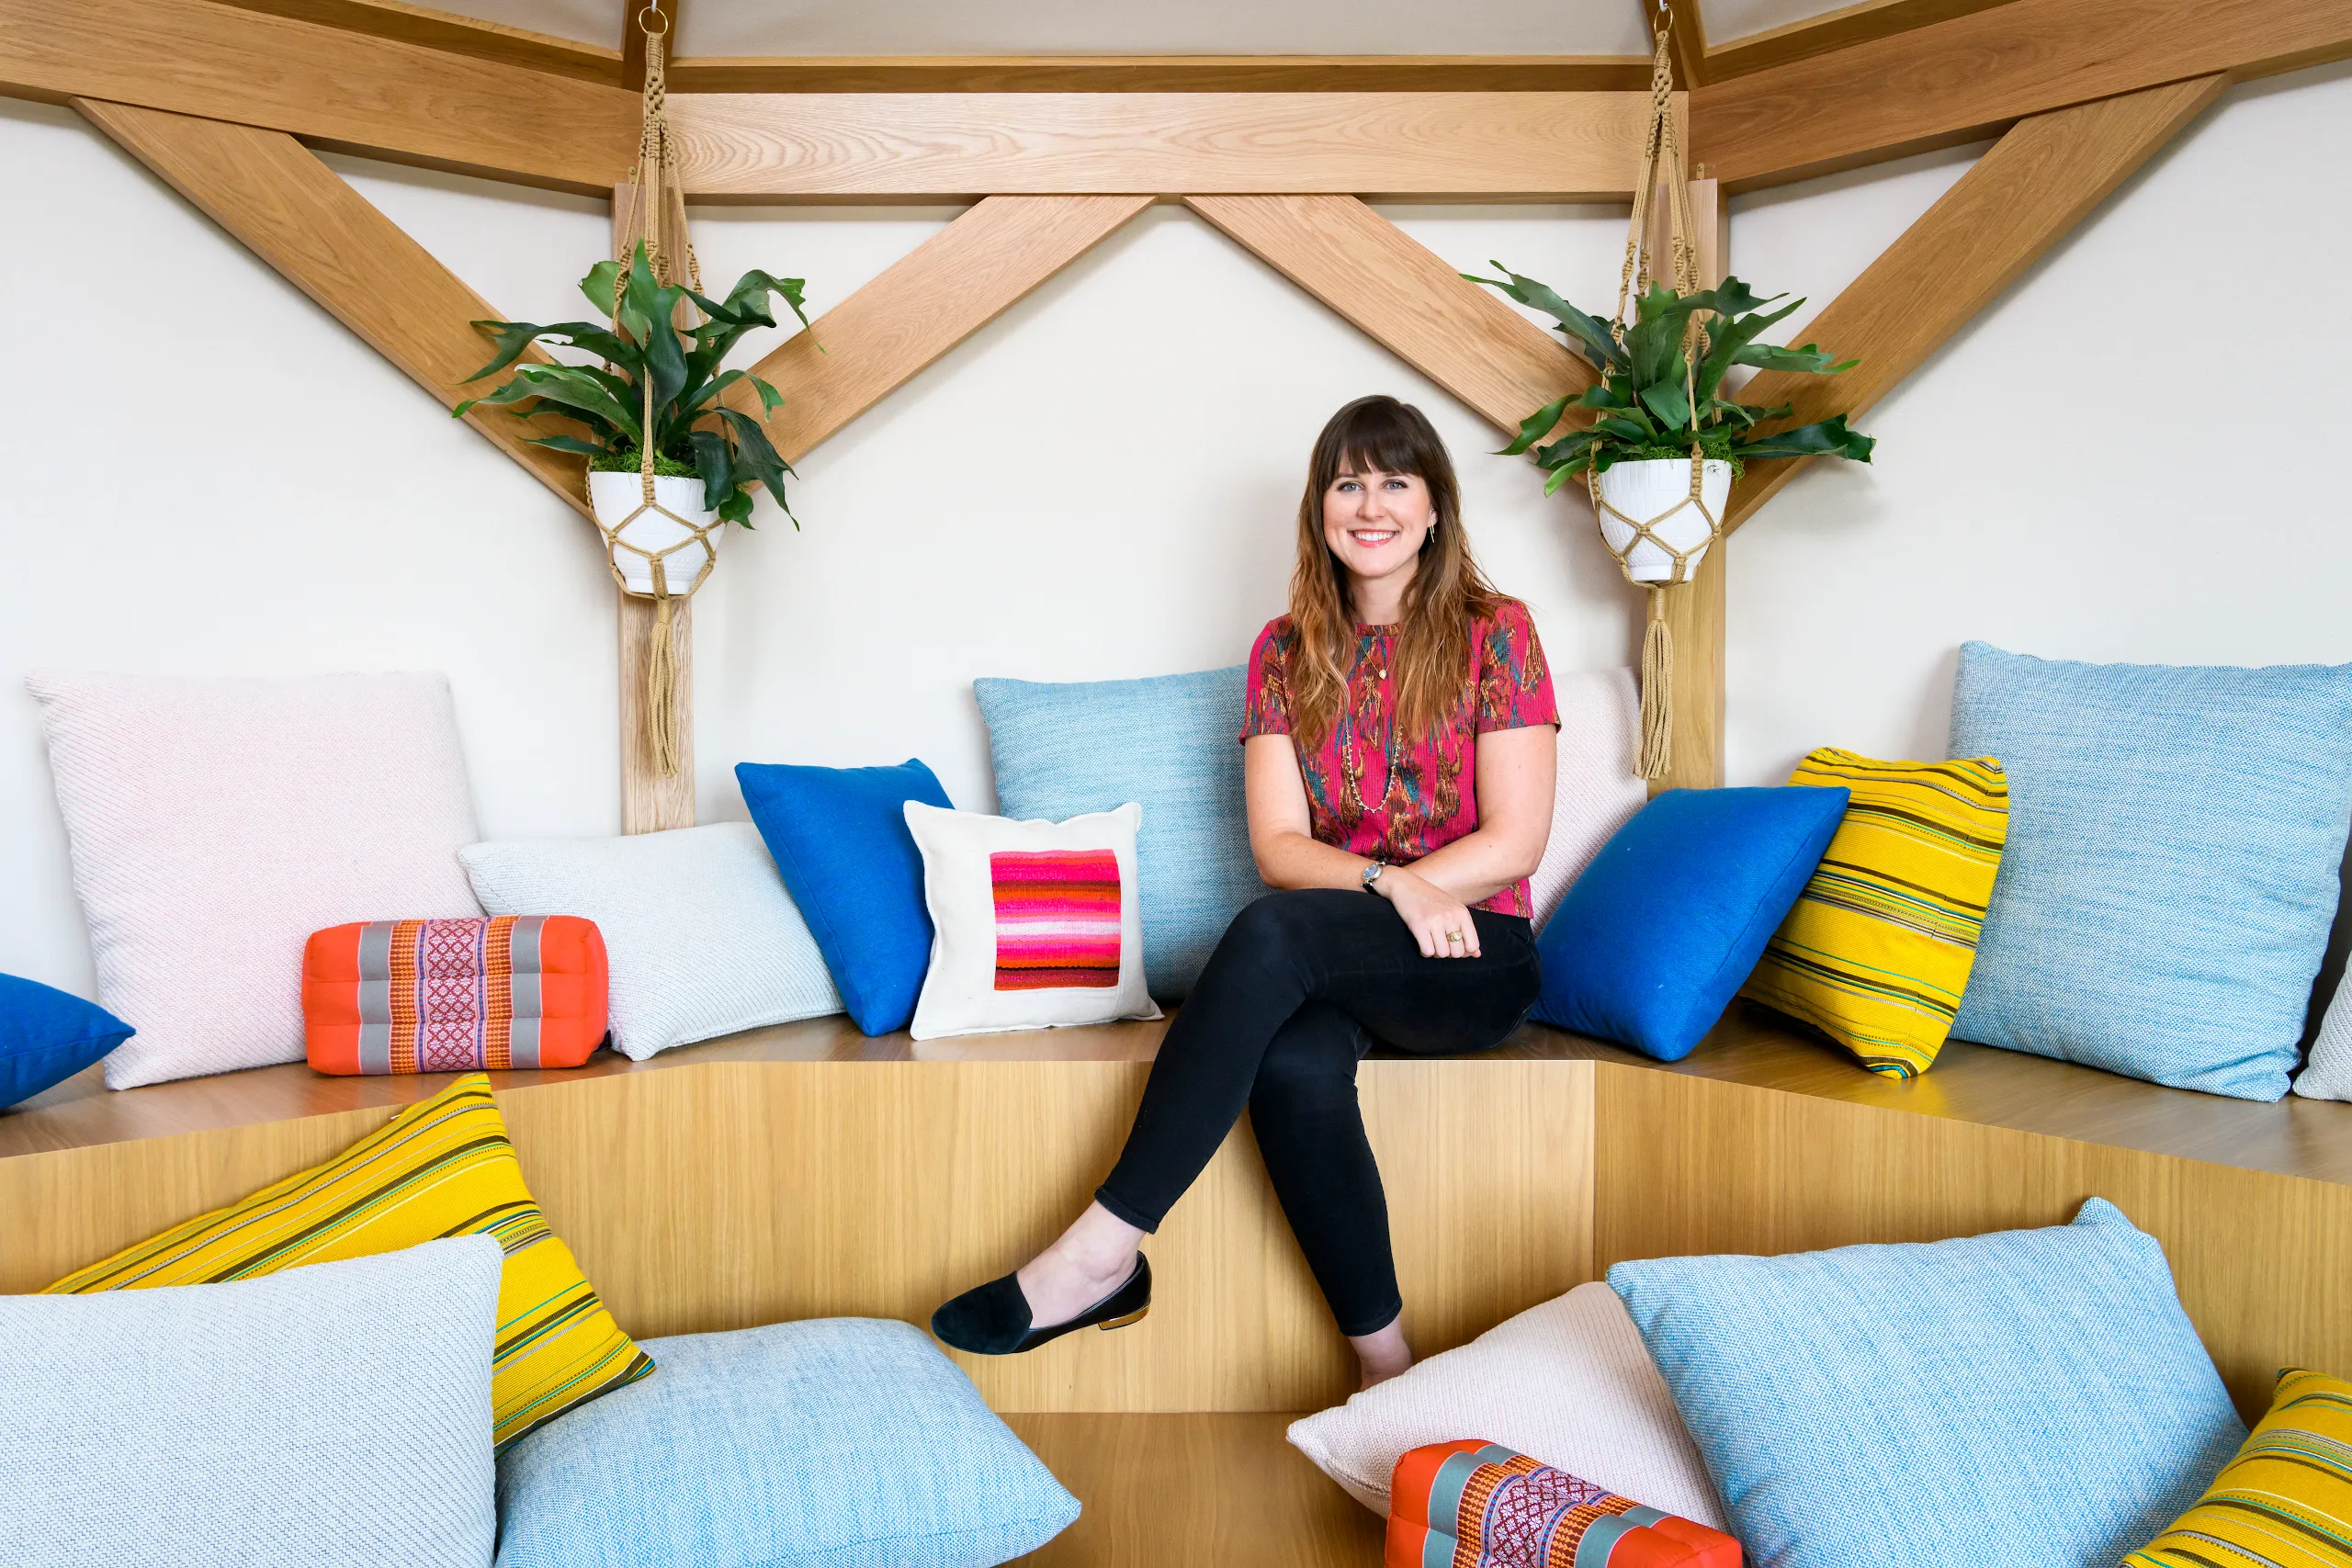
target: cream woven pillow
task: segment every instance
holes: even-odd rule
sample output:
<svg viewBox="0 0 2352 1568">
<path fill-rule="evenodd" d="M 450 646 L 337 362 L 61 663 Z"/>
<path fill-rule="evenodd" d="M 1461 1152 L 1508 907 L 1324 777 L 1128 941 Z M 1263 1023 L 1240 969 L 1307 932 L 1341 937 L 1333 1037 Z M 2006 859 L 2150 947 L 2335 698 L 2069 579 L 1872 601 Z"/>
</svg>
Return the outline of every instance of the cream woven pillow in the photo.
<svg viewBox="0 0 2352 1568">
<path fill-rule="evenodd" d="M 300 972 L 305 941 L 312 931 L 349 921 L 480 915 L 455 852 L 477 836 L 447 681 L 440 674 L 338 675 L 286 679 L 219 679 L 34 672 L 26 683 L 40 704 L 54 784 L 68 836 L 75 887 L 91 936 L 101 1004 L 138 1030 L 105 1059 L 105 1080 L 113 1089 L 303 1058 Z"/>
<path fill-rule="evenodd" d="M 902 810 L 923 861 L 925 902 L 934 931 L 929 967 L 910 1028 L 913 1039 L 1162 1017 L 1147 991 L 1136 867 L 1140 805 L 1071 818 L 1067 822 L 1028 821 L 944 809 L 910 800 Z"/>
<path fill-rule="evenodd" d="M 1352 1396 L 1345 1404 L 1299 1420 L 1288 1428 L 1289 1440 L 1364 1506 L 1385 1515 L 1391 1474 L 1402 1454 L 1429 1443 L 1477 1438 L 1501 1444 L 1643 1504 L 1717 1529 L 1724 1528 L 1722 1505 L 1659 1373 L 1621 1301 L 1604 1282 L 1590 1282 L 1510 1319 L 1464 1347 L 1431 1357 L 1401 1376 Z"/>
<path fill-rule="evenodd" d="M 1647 786 L 1634 773 L 1638 730 L 1638 695 L 1632 670 L 1555 673 L 1554 689 L 1560 717 L 1554 821 L 1544 852 L 1530 882 L 1534 924 L 1540 931 L 1577 877 L 1613 834 L 1647 802 Z"/>
<path fill-rule="evenodd" d="M 755 827 L 740 820 L 610 839 L 492 841 L 468 846 L 459 855 L 485 909 L 494 915 L 574 915 L 595 921 L 605 942 L 609 966 L 609 1015 L 615 1049 L 639 1061 L 668 1048 L 751 1029 L 841 1012 L 843 1006 L 809 931 Z"/>
</svg>

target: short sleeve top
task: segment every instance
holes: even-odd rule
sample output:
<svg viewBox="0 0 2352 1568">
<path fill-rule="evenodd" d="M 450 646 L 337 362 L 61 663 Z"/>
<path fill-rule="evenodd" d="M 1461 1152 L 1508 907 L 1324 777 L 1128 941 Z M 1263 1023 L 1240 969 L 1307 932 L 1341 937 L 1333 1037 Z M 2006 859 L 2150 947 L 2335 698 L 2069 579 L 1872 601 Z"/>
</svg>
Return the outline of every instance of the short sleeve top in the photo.
<svg viewBox="0 0 2352 1568">
<path fill-rule="evenodd" d="M 1348 674 L 1347 701 L 1331 733 L 1316 751 L 1299 758 L 1316 840 L 1387 863 L 1408 864 L 1476 829 L 1476 749 L 1478 736 L 1488 732 L 1559 722 L 1548 670 L 1531 616 L 1522 603 L 1506 598 L 1472 624 L 1464 697 L 1431 735 L 1408 745 L 1397 738 L 1392 664 L 1396 627 L 1359 625 L 1356 654 Z M 1292 732 L 1288 673 L 1298 638 L 1289 615 L 1269 622 L 1251 650 L 1242 738 Z M 1530 918 L 1533 904 L 1523 878 L 1475 907 Z"/>
</svg>

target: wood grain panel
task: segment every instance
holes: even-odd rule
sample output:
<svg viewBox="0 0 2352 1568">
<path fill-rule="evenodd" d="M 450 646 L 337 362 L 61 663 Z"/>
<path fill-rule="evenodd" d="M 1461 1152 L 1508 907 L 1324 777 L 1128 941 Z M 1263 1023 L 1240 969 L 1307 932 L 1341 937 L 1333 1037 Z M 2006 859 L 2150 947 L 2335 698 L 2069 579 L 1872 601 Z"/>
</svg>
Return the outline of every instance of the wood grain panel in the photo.
<svg viewBox="0 0 2352 1568">
<path fill-rule="evenodd" d="M 1724 744 L 1727 542 L 1718 542 L 1702 561 L 1691 582 L 1667 591 L 1664 616 L 1673 640 L 1674 673 L 1672 765 L 1651 787 L 1652 795 L 1669 788 L 1712 788 L 1723 785 Z M 1729 201 L 1718 180 L 1688 181 L 1701 287 L 1711 288 L 1721 282 L 1728 269 Z M 1671 256 L 1668 213 L 1658 210 L 1651 242 L 1654 252 Z"/>
<path fill-rule="evenodd" d="M 1342 193 L 1599 200 L 1629 196 L 1648 98 L 1636 93 L 875 94 L 744 95 L 684 94 L 671 107 L 685 145 L 685 186 L 698 199 L 944 198 L 995 194 Z"/>
<path fill-rule="evenodd" d="M 669 79 L 674 91 L 698 93 L 952 93 L 1519 92 L 1634 92 L 1646 90 L 1651 65 L 1646 56 L 1250 55 L 1113 56 L 1046 56 L 693 57 L 673 62 Z"/>
<path fill-rule="evenodd" d="M 940 1300 L 1009 1269 L 1058 1232 L 1113 1161 L 1148 1070 L 1143 1062 L 702 1063 L 681 1068 L 499 1089 L 499 1099 L 533 1190 L 625 1326 L 639 1336 L 700 1331 L 819 1315 L 879 1315 L 922 1323 Z M 1362 1073 L 1367 1124 L 1386 1177 L 1410 1331 L 1424 1350 L 1445 1348 L 1591 1276 L 1590 1067 L 1589 1064 L 1375 1061 Z M 959 1358 L 995 1406 L 1009 1410 L 1293 1410 L 1331 1404 L 1349 1392 L 1352 1362 L 1290 1236 L 1244 1126 L 1151 1242 L 1158 1298 L 1151 1316 L 1128 1330 L 1077 1335 L 1026 1358 Z M 30 1290 L 149 1234 L 326 1157 L 391 1114 L 377 1109 L 0 1159 L 0 1292 Z"/>
<path fill-rule="evenodd" d="M 1707 82 L 1714 83 L 1827 53 L 2007 4 L 2011 0 L 1865 0 L 1859 4 L 1708 47 L 1705 64 Z"/>
<path fill-rule="evenodd" d="M 693 599 L 674 602 L 666 634 L 676 678 L 677 767 L 666 774 L 659 767 L 645 700 L 646 671 L 660 629 L 658 603 L 619 591 L 616 586 L 619 669 L 618 691 L 622 832 L 627 835 L 693 827 L 696 815 L 693 737 Z M 626 262 L 636 237 L 640 186 L 624 182 L 612 190 L 612 254 Z M 691 240 L 684 206 L 673 189 L 654 228 L 660 250 L 671 259 L 690 255 Z M 682 302 L 675 314 L 682 326 L 702 319 L 691 303 Z M 673 260 L 673 281 L 687 281 L 684 260 Z M 641 85 L 644 62 L 640 31 L 636 69 Z"/>
<path fill-rule="evenodd" d="M 1767 1255 L 1869 1242 L 1925 1241 L 2006 1228 L 2065 1224 L 2089 1196 L 2106 1197 L 2164 1245 L 2185 1305 L 2237 1403 L 2250 1419 L 2267 1406 L 2278 1366 L 2352 1367 L 2352 1302 L 2340 1288 L 2352 1266 L 2352 1188 L 1604 1063 L 1598 1066 L 1596 1260 L 1602 1269 L 1625 1258 L 1726 1252 Z"/>
<path fill-rule="evenodd" d="M 2210 75 L 2022 119 L 1804 330 L 1803 336 L 1860 364 L 1837 377 L 1761 372 L 1739 392 L 1742 401 L 1793 407 L 1790 424 L 1863 412 L 1892 390 L 2218 96 L 2225 78 Z M 1734 491 L 1727 525 L 1736 528 L 1811 459 L 1779 459 L 1751 463 Z"/>
<path fill-rule="evenodd" d="M 289 134 L 153 109 L 77 99 L 74 107 L 448 408 L 496 384 L 461 381 L 491 357 L 491 344 L 469 322 L 502 316 Z M 586 513 L 582 459 L 528 444 L 523 437 L 571 430 L 570 423 L 549 417 L 526 421 L 501 408 L 480 408 L 467 414 L 467 422 L 577 511 Z"/>
<path fill-rule="evenodd" d="M 783 392 L 786 401 L 766 422 L 770 439 L 790 462 L 800 457 L 1149 205 L 1149 198 L 1128 196 L 998 196 L 981 201 L 752 367 Z M 757 395 L 740 383 L 725 399 L 729 405 L 758 418 Z"/>
<path fill-rule="evenodd" d="M 2014 0 L 2006 5 L 1709 86 L 1693 95 L 1694 155 L 1736 192 L 1991 135 L 2021 118 L 2181 80 L 2220 73 L 2239 81 L 2352 54 L 2352 7 L 2335 0 Z"/>
<path fill-rule="evenodd" d="M 1322 1474 L 1283 1436 L 1292 1414 L 1134 1415 L 1015 1413 L 1007 1423 L 1078 1498 L 1084 1510 L 1075 1525 L 1043 1549 L 1015 1561 L 1028 1568 L 1189 1568 L 1205 1562 L 1246 1568 L 1377 1568 L 1382 1557 L 1385 1524 Z"/>
<path fill-rule="evenodd" d="M 290 132 L 319 145 L 587 194 L 602 194 L 627 172 L 637 141 L 637 97 L 615 87 L 202 0 L 0 0 L 0 94 L 61 102 L 80 96 Z"/>
<path fill-rule="evenodd" d="M 616 50 L 392 0 L 214 0 L 218 4 L 599 84 L 617 85 L 621 78 L 621 56 Z"/>
<path fill-rule="evenodd" d="M 1505 433 L 1515 434 L 1522 418 L 1551 401 L 1590 384 L 1596 377 L 1587 363 L 1488 289 L 1466 281 L 1450 265 L 1362 202 L 1349 195 L 1187 196 L 1186 205 Z"/>
</svg>

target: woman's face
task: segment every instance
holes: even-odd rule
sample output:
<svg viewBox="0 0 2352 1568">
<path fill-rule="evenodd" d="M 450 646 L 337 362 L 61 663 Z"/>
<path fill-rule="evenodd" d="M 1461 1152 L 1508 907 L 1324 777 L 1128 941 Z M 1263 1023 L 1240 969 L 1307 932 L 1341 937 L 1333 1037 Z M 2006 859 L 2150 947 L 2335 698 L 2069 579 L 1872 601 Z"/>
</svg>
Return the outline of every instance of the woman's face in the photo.
<svg viewBox="0 0 2352 1568">
<path fill-rule="evenodd" d="M 1324 541 L 1354 579 L 1375 582 L 1415 566 L 1434 518 L 1428 484 L 1418 475 L 1359 469 L 1345 462 L 1322 498 Z"/>
</svg>

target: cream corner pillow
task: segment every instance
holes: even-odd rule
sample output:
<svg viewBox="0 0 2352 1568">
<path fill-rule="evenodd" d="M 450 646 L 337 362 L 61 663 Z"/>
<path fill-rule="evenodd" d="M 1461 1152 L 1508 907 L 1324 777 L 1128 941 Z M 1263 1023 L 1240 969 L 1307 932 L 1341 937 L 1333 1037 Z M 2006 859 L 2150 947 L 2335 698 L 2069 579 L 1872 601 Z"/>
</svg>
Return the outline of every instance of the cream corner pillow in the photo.
<svg viewBox="0 0 2352 1568">
<path fill-rule="evenodd" d="M 1623 1303 L 1607 1284 L 1596 1280 L 1524 1312 L 1463 1347 L 1431 1357 L 1400 1376 L 1289 1426 L 1288 1439 L 1366 1508 L 1385 1514 L 1392 1472 L 1401 1455 L 1425 1444 L 1474 1438 L 1502 1444 L 1640 1503 L 1721 1530 L 1724 1526 L 1723 1506 L 1655 1364 Z"/>
<path fill-rule="evenodd" d="M 2293 1089 L 2301 1097 L 2352 1101 L 2352 966 L 2348 964 L 2311 1048 L 2308 1064 L 2293 1081 Z"/>
<path fill-rule="evenodd" d="M 944 809 L 909 800 L 902 809 L 923 860 L 925 903 L 934 929 L 930 964 L 909 1032 L 916 1039 L 1160 1017 L 1146 988 L 1135 851 L 1142 807 L 1135 804 L 1060 822 L 1025 821 Z"/>
<path fill-rule="evenodd" d="M 1555 673 L 1554 688 L 1560 718 L 1554 818 L 1544 852 L 1530 881 L 1534 926 L 1542 928 L 1582 871 L 1615 832 L 1647 803 L 1647 785 L 1635 773 L 1639 717 L 1638 695 L 1632 670 Z"/>
<path fill-rule="evenodd" d="M 437 672 L 247 679 L 33 672 L 26 686 L 40 702 L 51 767 L 68 838 L 75 890 L 89 928 L 101 1004 L 138 1031 L 106 1058 L 105 1081 L 115 1089 L 303 1058 L 300 970 L 305 941 L 315 931 L 350 921 L 480 915 L 456 852 L 477 835 L 447 680 Z"/>
<path fill-rule="evenodd" d="M 609 1015 L 615 1049 L 637 1061 L 669 1048 L 742 1031 L 840 1012 L 843 1006 L 808 927 L 789 895 L 756 827 L 735 821 L 608 839 L 502 840 L 469 845 L 458 852 L 486 910 L 495 915 L 574 915 L 595 921 L 605 942 L 609 967 Z"/>
</svg>

